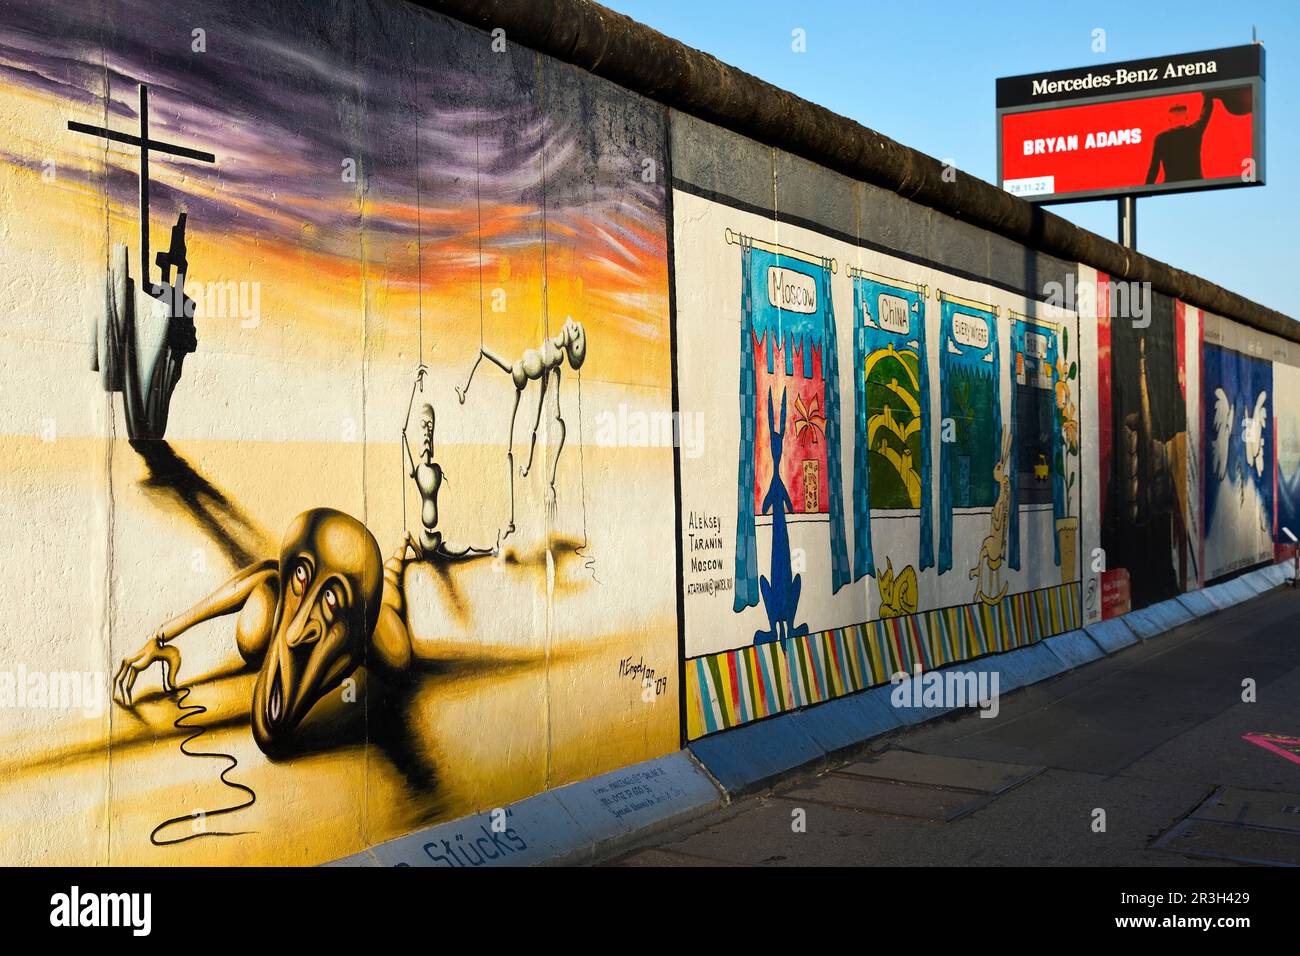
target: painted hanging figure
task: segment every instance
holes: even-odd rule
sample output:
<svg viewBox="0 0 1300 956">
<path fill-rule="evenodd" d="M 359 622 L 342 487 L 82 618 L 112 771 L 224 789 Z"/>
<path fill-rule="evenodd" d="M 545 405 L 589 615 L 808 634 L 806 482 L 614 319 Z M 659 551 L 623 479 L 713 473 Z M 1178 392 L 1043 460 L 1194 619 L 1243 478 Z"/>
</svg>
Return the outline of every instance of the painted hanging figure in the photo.
<svg viewBox="0 0 1300 956">
<path fill-rule="evenodd" d="M 472 546 L 457 546 L 446 540 L 439 529 L 438 496 L 446 476 L 440 464 L 435 461 L 434 450 L 435 412 L 431 404 L 424 403 L 421 412 L 422 450 L 418 460 L 412 453 L 406 429 L 402 429 L 402 440 L 407 468 L 407 476 L 415 482 L 421 501 L 421 530 L 417 540 L 407 532 L 405 542 L 418 559 L 436 559 L 453 560 L 489 556 L 497 554 L 497 548 L 479 548 Z M 422 391 L 427 368 L 421 365 L 418 371 L 408 407 L 407 418 L 408 423 L 417 387 Z"/>
<path fill-rule="evenodd" d="M 793 504 L 781 477 L 781 465 L 786 425 L 787 393 L 783 391 L 779 430 L 773 412 L 772 396 L 769 388 L 767 400 L 769 433 L 772 467 L 772 479 L 762 504 L 762 513 L 772 512 L 772 537 L 770 577 L 760 577 L 760 590 L 769 622 L 769 630 L 756 632 L 753 641 L 757 644 L 805 636 L 809 633 L 808 624 L 794 624 L 801 591 L 801 575 L 793 575 L 786 512 L 793 510 Z"/>
<path fill-rule="evenodd" d="M 537 435 L 550 379 L 554 377 L 556 397 L 555 420 L 559 430 L 559 440 L 552 466 L 547 494 L 548 512 L 554 517 L 556 506 L 555 484 L 559 458 L 564 446 L 566 427 L 561 415 L 559 392 L 562 367 L 566 356 L 572 369 L 579 370 L 586 358 L 586 339 L 583 325 L 569 317 L 558 336 L 545 338 L 538 349 L 527 349 L 517 361 L 510 362 L 482 346 L 464 388 L 455 389 L 461 404 L 465 402 L 472 379 L 484 357 L 511 376 L 516 391 L 508 435 L 508 471 L 510 479 L 510 519 L 504 537 L 515 531 L 513 434 L 520 400 L 530 381 L 540 381 L 540 391 L 534 425 L 531 434 L 528 461 L 520 470 L 521 477 L 527 477 L 532 467 Z"/>
</svg>

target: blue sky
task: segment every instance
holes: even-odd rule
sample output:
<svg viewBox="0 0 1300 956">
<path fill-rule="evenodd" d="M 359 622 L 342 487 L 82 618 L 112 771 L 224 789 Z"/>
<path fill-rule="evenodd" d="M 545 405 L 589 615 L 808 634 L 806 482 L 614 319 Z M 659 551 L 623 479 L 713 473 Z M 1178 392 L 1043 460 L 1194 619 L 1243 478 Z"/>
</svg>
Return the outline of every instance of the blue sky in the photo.
<svg viewBox="0 0 1300 956">
<path fill-rule="evenodd" d="M 1182 0 L 1178 3 L 1096 0 L 1086 4 L 1022 0 L 987 2 L 908 0 L 816 0 L 799 4 L 772 0 L 602 0 L 606 5 L 682 41 L 934 157 L 954 160 L 959 170 L 992 182 L 996 180 L 994 79 L 999 76 L 1091 65 L 1249 43 L 1255 25 L 1266 48 L 1266 186 L 1144 198 L 1138 201 L 1138 250 L 1291 315 L 1300 317 L 1300 300 L 1292 288 L 1300 269 L 1300 180 L 1300 0 Z M 1107 202 L 1049 206 L 1053 212 L 1111 239 L 1116 239 L 1116 203 Z M 792 52 L 791 33 L 796 27 L 805 30 L 807 52 Z M 1106 52 L 1092 52 L 1093 29 L 1106 30 Z"/>
</svg>

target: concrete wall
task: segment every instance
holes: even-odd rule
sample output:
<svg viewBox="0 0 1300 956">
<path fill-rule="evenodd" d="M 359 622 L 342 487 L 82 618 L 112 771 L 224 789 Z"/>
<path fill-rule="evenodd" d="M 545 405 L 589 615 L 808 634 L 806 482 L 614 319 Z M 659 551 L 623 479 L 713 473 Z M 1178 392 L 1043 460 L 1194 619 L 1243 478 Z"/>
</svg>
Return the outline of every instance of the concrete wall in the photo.
<svg viewBox="0 0 1300 956">
<path fill-rule="evenodd" d="M 0 595 L 0 735 L 5 863 L 315 863 L 678 750 L 685 743 L 889 681 L 890 675 L 1009 651 L 1271 559 L 1298 501 L 1300 346 L 1158 294 L 1138 320 L 1103 293 L 1108 277 L 652 100 L 504 37 L 401 2 L 277 4 L 236 11 L 202 0 L 156 6 L 125 0 L 106 5 L 9 4 L 1 14 L 0 191 L 6 258 L 4 560 L 14 580 Z M 148 254 L 142 263 L 138 146 L 95 131 L 139 136 L 144 85 L 151 141 Z"/>
<path fill-rule="evenodd" d="M 14 578 L 3 592 L 2 669 L 26 688 L 76 674 L 79 699 L 38 702 L 0 683 L 6 861 L 164 863 L 321 862 L 411 830 L 670 752 L 679 746 L 672 443 L 597 441 L 609 422 L 669 419 L 671 404 L 665 109 L 514 43 L 497 53 L 484 33 L 402 3 L 274 4 L 250 11 L 191 1 L 165 7 L 137 3 L 6 6 L 0 24 L 6 59 L 1 177 L 6 255 L 4 563 Z M 138 83 L 148 84 L 151 138 L 215 153 L 214 164 L 152 153 L 152 250 L 164 252 L 183 208 L 196 349 L 184 352 L 185 310 L 157 315 L 138 284 L 132 291 L 135 321 L 106 322 L 106 279 L 119 244 L 138 283 L 137 149 L 66 128 L 69 120 L 129 132 L 138 128 Z M 183 703 L 162 694 L 163 660 L 141 669 L 127 708 L 106 699 L 122 662 L 156 650 L 151 636 L 162 625 L 191 695 Z M 164 434 L 143 410 L 127 421 L 128 392 L 151 387 L 113 374 L 133 360 L 161 382 L 170 351 L 182 364 Z M 420 497 L 435 484 L 422 421 L 425 403 L 435 411 L 436 511 Z M 463 404 L 458 398 L 483 348 L 508 364 L 482 360 Z M 300 514 L 325 507 L 341 515 L 296 522 Z M 220 604 L 175 620 L 217 591 Z M 582 355 L 565 323 L 582 325 Z"/>
</svg>

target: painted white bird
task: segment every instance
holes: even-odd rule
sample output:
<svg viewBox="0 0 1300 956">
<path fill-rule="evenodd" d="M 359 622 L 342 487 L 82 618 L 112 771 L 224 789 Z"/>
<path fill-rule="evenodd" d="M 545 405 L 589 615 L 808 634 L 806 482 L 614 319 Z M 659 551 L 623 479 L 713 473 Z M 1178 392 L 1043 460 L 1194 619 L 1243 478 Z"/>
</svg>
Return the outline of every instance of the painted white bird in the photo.
<svg viewBox="0 0 1300 956">
<path fill-rule="evenodd" d="M 1231 431 L 1234 425 L 1234 407 L 1222 388 L 1216 388 L 1213 424 L 1214 434 L 1211 445 L 1211 459 L 1215 476 L 1220 482 L 1226 478 L 1228 470 L 1228 459 Z"/>
<path fill-rule="evenodd" d="M 1265 466 L 1264 453 L 1267 424 L 1267 392 L 1261 391 L 1257 398 L 1253 414 L 1243 419 L 1243 439 L 1247 469 L 1253 466 L 1259 476 L 1263 475 Z"/>
</svg>

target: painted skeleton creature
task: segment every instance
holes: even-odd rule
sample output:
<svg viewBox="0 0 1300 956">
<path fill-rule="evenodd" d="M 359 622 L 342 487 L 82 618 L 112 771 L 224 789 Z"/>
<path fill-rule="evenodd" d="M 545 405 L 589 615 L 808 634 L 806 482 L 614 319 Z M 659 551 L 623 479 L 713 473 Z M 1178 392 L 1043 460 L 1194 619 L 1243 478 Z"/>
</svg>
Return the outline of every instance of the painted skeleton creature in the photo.
<svg viewBox="0 0 1300 956">
<path fill-rule="evenodd" d="M 555 421 L 558 431 L 558 444 L 553 461 L 546 496 L 546 503 L 550 517 L 554 518 L 557 510 L 556 489 L 556 474 L 566 435 L 566 426 L 560 410 L 559 395 L 562 371 L 566 358 L 570 367 L 576 372 L 581 369 L 587 354 L 587 338 L 583 325 L 569 317 L 565 322 L 559 335 L 545 338 L 537 349 L 525 349 L 520 359 L 511 362 L 482 345 L 463 389 L 457 386 L 456 393 L 461 404 L 465 403 L 473 378 L 484 357 L 511 377 L 515 390 L 515 397 L 507 437 L 508 443 L 507 466 L 510 494 L 510 518 L 503 538 L 515 532 L 514 470 L 513 437 L 521 397 L 531 381 L 539 381 L 538 405 L 531 436 L 527 463 L 520 469 L 520 477 L 527 477 L 532 467 L 538 431 L 547 395 L 548 384 L 553 378 L 556 404 Z"/>
</svg>

